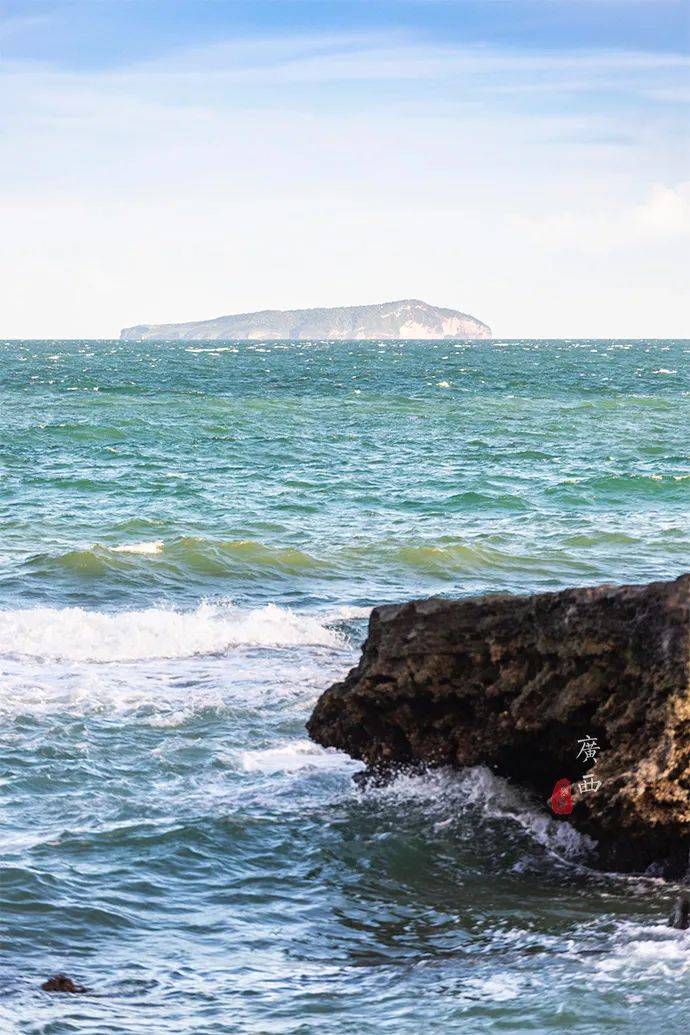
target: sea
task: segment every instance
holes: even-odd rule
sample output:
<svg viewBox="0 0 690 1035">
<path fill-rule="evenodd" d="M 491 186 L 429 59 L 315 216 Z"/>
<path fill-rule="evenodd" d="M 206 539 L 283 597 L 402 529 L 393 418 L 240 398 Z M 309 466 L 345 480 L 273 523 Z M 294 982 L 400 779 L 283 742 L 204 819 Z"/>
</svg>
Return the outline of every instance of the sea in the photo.
<svg viewBox="0 0 690 1035">
<path fill-rule="evenodd" d="M 361 764 L 309 741 L 304 725 L 319 694 L 357 662 L 372 605 L 432 595 L 449 597 L 672 578 L 690 568 L 690 341 L 620 340 L 437 342 L 141 342 L 0 341 L 0 1033 L 43 1035 L 335 1035 L 514 1032 L 686 1032 L 690 986 L 690 934 L 666 926 L 678 884 L 593 871 L 588 843 L 521 790 L 482 768 L 400 776 L 387 786 L 364 791 L 353 779 Z M 40 987 L 56 971 L 87 987 L 86 995 L 51 994 Z"/>
</svg>

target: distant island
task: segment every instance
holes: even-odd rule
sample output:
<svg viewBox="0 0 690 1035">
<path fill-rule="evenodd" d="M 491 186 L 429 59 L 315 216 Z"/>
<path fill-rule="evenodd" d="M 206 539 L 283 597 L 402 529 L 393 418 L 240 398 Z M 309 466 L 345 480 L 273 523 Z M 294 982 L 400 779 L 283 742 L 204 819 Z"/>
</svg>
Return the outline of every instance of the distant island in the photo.
<svg viewBox="0 0 690 1035">
<path fill-rule="evenodd" d="M 186 323 L 132 326 L 121 330 L 120 340 L 214 340 L 237 339 L 266 340 L 387 340 L 406 339 L 429 340 L 458 339 L 462 340 L 489 339 L 492 335 L 490 327 L 476 318 L 453 309 L 436 307 L 414 298 L 372 305 L 288 310 L 263 310 L 258 312 L 224 316 L 213 319 Z"/>
</svg>

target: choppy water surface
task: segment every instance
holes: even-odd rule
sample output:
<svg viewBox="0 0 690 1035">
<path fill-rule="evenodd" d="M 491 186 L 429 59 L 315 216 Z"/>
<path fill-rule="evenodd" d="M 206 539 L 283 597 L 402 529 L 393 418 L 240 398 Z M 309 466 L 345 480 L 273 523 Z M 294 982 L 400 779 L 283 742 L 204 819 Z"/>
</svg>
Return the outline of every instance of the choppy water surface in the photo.
<svg viewBox="0 0 690 1035">
<path fill-rule="evenodd" d="M 586 868 L 586 844 L 484 769 L 397 780 L 390 788 L 362 794 L 350 780 L 357 764 L 308 743 L 303 725 L 319 692 L 354 663 L 371 604 L 425 594 L 459 594 L 674 576 L 690 567 L 689 342 L 522 342 L 489 344 L 305 344 L 54 342 L 0 343 L 0 809 L 0 1032 L 134 1035 L 237 1032 L 622 1031 L 645 1022 L 684 1032 L 690 981 L 690 937 L 663 926 L 673 889 L 656 880 L 597 876 Z M 39 990 L 42 979 L 62 969 L 94 989 L 87 997 L 52 997 Z"/>
</svg>

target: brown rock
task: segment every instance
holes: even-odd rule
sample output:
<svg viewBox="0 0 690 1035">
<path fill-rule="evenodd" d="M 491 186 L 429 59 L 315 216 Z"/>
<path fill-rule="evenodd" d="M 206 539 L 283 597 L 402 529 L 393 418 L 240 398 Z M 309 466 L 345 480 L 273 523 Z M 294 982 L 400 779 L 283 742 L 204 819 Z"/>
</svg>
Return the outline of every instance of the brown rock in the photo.
<svg viewBox="0 0 690 1035">
<path fill-rule="evenodd" d="M 311 736 L 322 745 L 339 747 L 377 771 L 406 763 L 459 766 L 485 764 L 500 774 L 534 789 L 545 807 L 557 781 L 566 777 L 573 783 L 574 810 L 562 820 L 597 839 L 600 866 L 638 872 L 653 864 L 669 875 L 686 873 L 690 843 L 690 574 L 673 581 L 631 586 L 604 586 L 525 596 L 492 596 L 461 600 L 430 599 L 373 609 L 360 664 L 322 695 L 307 726 Z M 580 738 L 595 737 L 599 747 L 595 767 L 578 755 Z M 601 785 L 592 792 L 577 788 L 588 769 Z"/>
<path fill-rule="evenodd" d="M 71 994 L 83 994 L 89 990 L 85 987 L 77 984 L 65 974 L 59 973 L 46 980 L 41 986 L 42 990 L 50 992 L 66 993 Z"/>
</svg>

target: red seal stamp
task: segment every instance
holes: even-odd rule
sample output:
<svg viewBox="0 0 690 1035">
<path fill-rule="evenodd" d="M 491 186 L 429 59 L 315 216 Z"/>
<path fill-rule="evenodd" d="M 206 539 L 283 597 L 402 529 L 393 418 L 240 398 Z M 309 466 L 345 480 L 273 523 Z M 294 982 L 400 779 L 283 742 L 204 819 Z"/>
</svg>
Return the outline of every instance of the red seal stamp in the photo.
<svg viewBox="0 0 690 1035">
<path fill-rule="evenodd" d="M 564 778 L 557 781 L 551 796 L 549 800 L 552 811 L 556 814 L 561 815 L 567 815 L 571 813 L 574 807 L 571 791 L 571 784 L 569 780 Z"/>
</svg>

